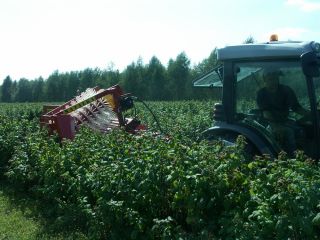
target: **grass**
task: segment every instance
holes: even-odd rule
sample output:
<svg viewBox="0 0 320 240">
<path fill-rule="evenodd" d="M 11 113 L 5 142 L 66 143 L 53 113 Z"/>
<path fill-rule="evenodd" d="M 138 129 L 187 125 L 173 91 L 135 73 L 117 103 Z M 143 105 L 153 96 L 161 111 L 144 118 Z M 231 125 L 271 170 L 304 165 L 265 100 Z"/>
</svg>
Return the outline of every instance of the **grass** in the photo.
<svg viewBox="0 0 320 240">
<path fill-rule="evenodd" d="M 25 193 L 21 191 L 14 190 L 13 187 L 4 182 L 0 182 L 0 240 L 16 240 L 50 239 L 54 240 L 67 239 L 88 239 L 83 233 L 77 231 L 65 232 L 64 229 L 57 229 L 50 224 L 51 220 L 44 217 L 45 206 L 40 204 Z"/>
</svg>

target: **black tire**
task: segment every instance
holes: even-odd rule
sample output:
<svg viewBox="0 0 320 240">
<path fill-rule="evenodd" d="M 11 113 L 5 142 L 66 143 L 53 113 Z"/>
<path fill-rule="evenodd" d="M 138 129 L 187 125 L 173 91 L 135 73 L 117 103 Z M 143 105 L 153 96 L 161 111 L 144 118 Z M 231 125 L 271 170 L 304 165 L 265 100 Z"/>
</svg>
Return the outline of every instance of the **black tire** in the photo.
<svg viewBox="0 0 320 240">
<path fill-rule="evenodd" d="M 229 131 L 225 131 L 220 133 L 215 133 L 207 134 L 205 137 L 206 140 L 211 141 L 222 141 L 227 147 L 236 145 L 237 139 L 240 135 L 239 133 Z M 257 155 L 261 155 L 261 153 L 258 149 L 251 141 L 246 138 L 245 139 L 246 144 L 245 146 L 243 155 L 244 154 L 246 158 L 246 159 L 251 160 Z"/>
</svg>

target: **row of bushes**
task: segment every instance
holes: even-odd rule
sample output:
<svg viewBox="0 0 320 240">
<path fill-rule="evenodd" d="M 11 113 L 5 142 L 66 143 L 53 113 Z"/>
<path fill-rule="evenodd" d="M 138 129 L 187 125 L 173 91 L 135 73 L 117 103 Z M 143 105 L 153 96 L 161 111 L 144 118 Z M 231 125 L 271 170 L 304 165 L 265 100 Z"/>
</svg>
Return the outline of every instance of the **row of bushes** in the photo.
<svg viewBox="0 0 320 240">
<path fill-rule="evenodd" d="M 318 164 L 305 157 L 302 153 L 297 153 L 296 159 L 290 159 L 282 154 L 276 161 L 264 156 L 248 162 L 243 156 L 244 140 L 239 137 L 237 146 L 226 148 L 219 143 L 191 141 L 188 132 L 165 137 L 147 132 L 137 135 L 130 135 L 120 129 L 106 135 L 92 132 L 83 127 L 74 140 L 60 143 L 39 128 L 37 120 L 17 119 L 0 116 L 0 152 L 2 172 L 7 179 L 17 186 L 23 187 L 42 200 L 48 207 L 48 215 L 56 219 L 55 225 L 63 229 L 76 227 L 86 233 L 89 238 L 98 239 L 281 239 L 317 239 L 320 234 L 320 190 L 320 177 Z M 195 130 L 195 125 L 189 125 Z"/>
</svg>

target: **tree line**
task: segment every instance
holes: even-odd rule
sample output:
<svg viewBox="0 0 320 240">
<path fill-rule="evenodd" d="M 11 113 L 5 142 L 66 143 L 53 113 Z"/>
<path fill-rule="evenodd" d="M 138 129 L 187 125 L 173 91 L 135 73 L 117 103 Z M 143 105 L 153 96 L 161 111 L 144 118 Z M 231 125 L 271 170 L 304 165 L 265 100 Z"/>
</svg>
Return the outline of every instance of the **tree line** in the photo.
<svg viewBox="0 0 320 240">
<path fill-rule="evenodd" d="M 121 72 L 110 67 L 104 70 L 97 68 L 93 69 L 89 68 L 79 71 L 74 71 L 61 73 L 58 71 L 53 72 L 46 80 L 41 77 L 31 80 L 24 78 L 18 80 L 12 80 L 9 75 L 5 78 L 1 87 L 0 96 L 1 102 L 59 102 L 69 100 L 79 93 L 87 88 L 97 86 L 105 88 L 118 84 L 127 92 L 132 94 L 145 100 L 155 100 L 153 101 L 170 100 L 199 99 L 214 97 L 212 91 L 201 89 L 196 89 L 192 87 L 192 81 L 197 77 L 207 72 L 217 65 L 217 49 L 214 49 L 209 56 L 197 65 L 191 66 L 190 60 L 184 52 L 180 53 L 175 59 L 170 59 L 165 67 L 156 56 L 152 57 L 148 63 L 144 64 L 141 58 L 127 66 L 126 69 Z"/>
</svg>

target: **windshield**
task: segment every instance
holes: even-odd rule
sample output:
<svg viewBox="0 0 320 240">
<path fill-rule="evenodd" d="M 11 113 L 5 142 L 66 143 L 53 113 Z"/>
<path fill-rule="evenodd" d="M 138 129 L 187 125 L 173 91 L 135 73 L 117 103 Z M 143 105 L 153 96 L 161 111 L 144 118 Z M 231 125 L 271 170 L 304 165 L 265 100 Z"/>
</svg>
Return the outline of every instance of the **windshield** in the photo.
<svg viewBox="0 0 320 240">
<path fill-rule="evenodd" d="M 203 87 L 207 88 L 214 87 L 222 87 L 223 75 L 223 66 L 218 66 L 208 73 L 200 77 L 193 82 L 193 86 L 196 87 Z"/>
<path fill-rule="evenodd" d="M 265 87 L 266 83 L 263 76 L 267 74 L 272 76 L 277 76 L 278 80 L 281 85 L 289 86 L 294 92 L 301 105 L 306 108 L 310 108 L 309 97 L 307 90 L 307 86 L 306 82 L 305 77 L 302 71 L 300 61 L 280 61 L 278 62 L 249 62 L 239 63 L 235 65 L 235 72 L 237 83 L 237 92 L 236 90 L 237 98 L 237 112 L 242 113 L 248 113 L 253 108 L 258 108 L 256 100 L 257 100 L 257 92 L 264 87 Z"/>
</svg>

